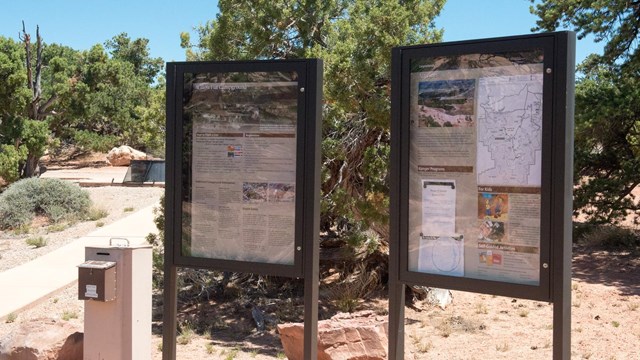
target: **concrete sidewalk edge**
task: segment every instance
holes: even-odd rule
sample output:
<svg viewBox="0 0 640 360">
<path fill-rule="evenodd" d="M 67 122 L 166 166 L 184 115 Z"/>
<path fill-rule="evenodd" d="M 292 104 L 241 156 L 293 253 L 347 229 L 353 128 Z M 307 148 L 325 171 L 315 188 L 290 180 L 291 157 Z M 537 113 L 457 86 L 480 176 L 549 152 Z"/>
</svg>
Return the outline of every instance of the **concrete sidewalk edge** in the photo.
<svg viewBox="0 0 640 360">
<path fill-rule="evenodd" d="M 154 222 L 153 209 L 158 205 L 151 205 L 101 228 L 99 228 L 87 235 L 74 240 L 68 244 L 26 263 L 0 273 L 0 321 L 6 320 L 7 316 L 33 307 L 52 295 L 77 281 L 77 266 L 84 261 L 85 246 L 109 246 L 109 238 L 127 238 L 130 242 L 130 246 L 146 244 L 146 236 L 150 233 L 158 233 Z"/>
</svg>

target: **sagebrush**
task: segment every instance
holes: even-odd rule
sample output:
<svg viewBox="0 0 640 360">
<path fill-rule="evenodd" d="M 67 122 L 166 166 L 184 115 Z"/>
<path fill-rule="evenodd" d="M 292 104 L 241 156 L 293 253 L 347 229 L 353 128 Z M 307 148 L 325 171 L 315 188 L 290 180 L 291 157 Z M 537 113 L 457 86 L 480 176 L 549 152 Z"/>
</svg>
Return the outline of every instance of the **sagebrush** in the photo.
<svg viewBox="0 0 640 360">
<path fill-rule="evenodd" d="M 88 192 L 74 184 L 57 179 L 27 178 L 16 182 L 10 186 L 0 196 L 0 229 L 16 229 L 29 223 L 37 216 L 43 216 L 53 223 L 76 218 L 80 218 L 87 212 L 91 205 L 91 201 Z"/>
</svg>

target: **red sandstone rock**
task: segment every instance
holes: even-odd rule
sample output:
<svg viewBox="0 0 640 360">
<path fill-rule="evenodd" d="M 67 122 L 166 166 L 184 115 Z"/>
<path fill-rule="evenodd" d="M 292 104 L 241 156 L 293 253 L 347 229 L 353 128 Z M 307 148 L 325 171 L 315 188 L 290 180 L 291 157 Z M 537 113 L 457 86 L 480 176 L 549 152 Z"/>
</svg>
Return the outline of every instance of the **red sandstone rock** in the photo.
<svg viewBox="0 0 640 360">
<path fill-rule="evenodd" d="M 328 320 L 319 321 L 318 328 L 318 360 L 380 360 L 387 359 L 388 331 L 388 323 L 386 317 L 375 315 L 371 310 L 350 314 L 339 314 Z M 303 360 L 303 340 L 304 332 L 302 323 L 278 324 L 278 328 L 285 353 L 289 360 Z"/>
<path fill-rule="evenodd" d="M 83 335 L 81 325 L 74 324 L 64 321 L 58 321 L 51 319 L 38 319 L 23 323 L 19 328 L 0 339 L 0 360 L 82 360 L 83 356 Z"/>
</svg>

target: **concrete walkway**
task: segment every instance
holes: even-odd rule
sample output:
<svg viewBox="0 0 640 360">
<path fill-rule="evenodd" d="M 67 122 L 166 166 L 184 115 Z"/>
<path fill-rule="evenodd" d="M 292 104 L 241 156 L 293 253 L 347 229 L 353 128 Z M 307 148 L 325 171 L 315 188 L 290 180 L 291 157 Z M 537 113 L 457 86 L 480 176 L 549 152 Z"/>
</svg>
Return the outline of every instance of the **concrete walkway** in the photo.
<svg viewBox="0 0 640 360">
<path fill-rule="evenodd" d="M 131 246 L 146 244 L 145 236 L 152 232 L 157 232 L 153 219 L 154 204 L 115 222 L 101 228 L 62 247 L 22 265 L 5 271 L 0 272 L 0 320 L 5 319 L 8 314 L 17 312 L 34 305 L 48 296 L 76 281 L 78 276 L 77 265 L 84 262 L 85 246 L 103 246 L 108 247 L 110 238 L 125 238 L 129 240 Z M 121 241 L 113 244 L 122 244 Z"/>
<path fill-rule="evenodd" d="M 41 175 L 41 178 L 56 178 L 81 184 L 116 185 L 122 184 L 128 169 L 126 166 L 115 167 L 105 166 L 106 167 L 71 169 L 62 169 L 48 170 Z"/>
</svg>

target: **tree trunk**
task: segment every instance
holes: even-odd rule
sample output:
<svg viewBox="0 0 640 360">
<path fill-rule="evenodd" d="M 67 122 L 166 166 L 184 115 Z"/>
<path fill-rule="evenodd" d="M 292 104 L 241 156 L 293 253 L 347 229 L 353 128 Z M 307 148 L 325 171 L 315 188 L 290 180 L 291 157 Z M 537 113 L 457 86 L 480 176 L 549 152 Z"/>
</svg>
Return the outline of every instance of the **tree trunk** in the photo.
<svg viewBox="0 0 640 360">
<path fill-rule="evenodd" d="M 39 157 L 34 155 L 30 153 L 28 155 L 23 168 L 22 174 L 22 178 L 27 178 L 39 175 Z"/>
</svg>

